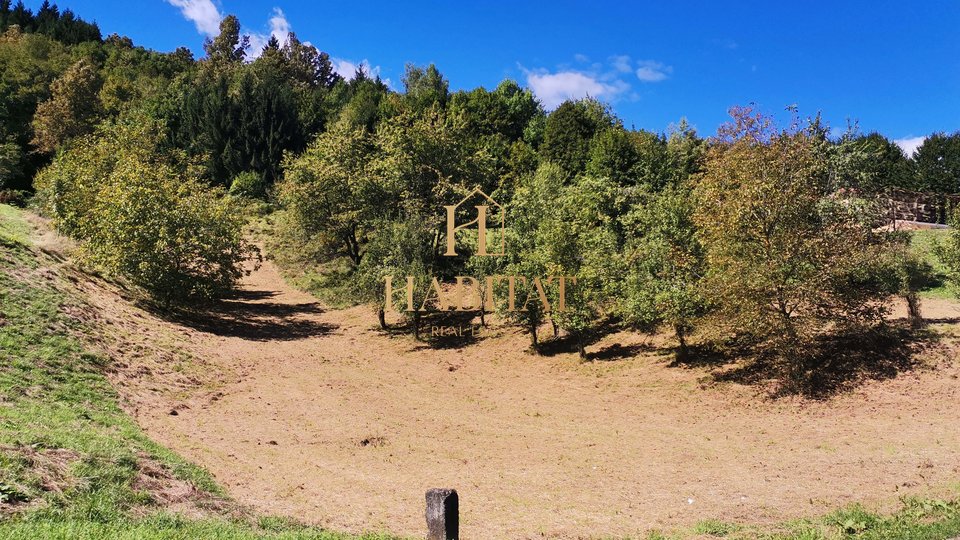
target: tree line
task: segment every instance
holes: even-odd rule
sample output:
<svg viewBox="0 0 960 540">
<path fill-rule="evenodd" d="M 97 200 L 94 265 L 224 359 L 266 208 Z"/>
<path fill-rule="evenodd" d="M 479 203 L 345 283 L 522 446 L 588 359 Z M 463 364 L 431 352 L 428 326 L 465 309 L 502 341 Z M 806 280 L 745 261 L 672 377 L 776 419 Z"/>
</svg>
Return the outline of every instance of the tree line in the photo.
<svg viewBox="0 0 960 540">
<path fill-rule="evenodd" d="M 312 268 L 324 276 L 324 287 L 347 291 L 353 301 L 371 304 L 386 327 L 384 278 L 476 275 L 577 276 L 574 300 L 566 311 L 492 309 L 527 332 L 536 351 L 543 326 L 569 337 L 583 356 L 587 344 L 609 323 L 644 329 L 667 327 L 674 333 L 680 357 L 688 354 L 692 334 L 709 343 L 738 342 L 787 360 L 818 339 L 882 328 L 886 299 L 904 296 L 916 314 L 917 290 L 931 270 L 908 250 L 909 237 L 877 228 L 877 195 L 892 187 L 941 193 L 960 192 L 960 133 L 930 135 L 912 157 L 879 133 L 862 134 L 853 126 L 837 138 L 819 117 L 803 118 L 795 111 L 786 127 L 750 108 L 731 108 L 731 120 L 706 139 L 683 120 L 663 132 L 629 128 L 604 104 L 591 98 L 567 101 L 548 113 L 530 91 L 507 79 L 492 89 L 453 90 L 436 66 L 407 66 L 399 92 L 360 68 L 349 80 L 334 73 L 329 55 L 289 34 L 283 42 L 273 39 L 253 59 L 237 18 L 228 15 L 198 61 L 185 47 L 168 54 L 149 51 L 117 35 L 74 43 L 38 24 L 11 23 L 0 38 L 0 95 L 3 144 L 0 148 L 0 180 L 5 188 L 36 191 L 36 201 L 63 232 L 80 240 L 84 255 L 91 263 L 127 277 L 167 305 L 221 295 L 237 282 L 255 251 L 244 239 L 244 209 L 259 205 L 274 223 L 268 248 L 281 264 Z M 443 209 L 478 187 L 508 208 L 504 257 L 477 257 L 468 234 L 462 257 L 444 257 Z M 945 262 L 960 260 L 956 236 L 941 250 Z M 404 322 L 417 334 L 423 314 L 414 310 Z"/>
</svg>

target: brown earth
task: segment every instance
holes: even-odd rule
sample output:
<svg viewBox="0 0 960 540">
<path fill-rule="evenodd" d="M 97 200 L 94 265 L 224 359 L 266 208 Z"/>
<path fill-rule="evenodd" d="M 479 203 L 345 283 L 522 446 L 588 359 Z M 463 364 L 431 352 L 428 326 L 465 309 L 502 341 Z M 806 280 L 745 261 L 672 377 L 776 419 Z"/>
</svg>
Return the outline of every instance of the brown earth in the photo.
<svg viewBox="0 0 960 540">
<path fill-rule="evenodd" d="M 289 288 L 269 261 L 245 280 L 242 293 L 201 316 L 174 323 L 158 320 L 100 285 L 85 285 L 108 337 L 103 342 L 119 363 L 112 377 L 130 411 L 151 437 L 210 470 L 234 498 L 263 512 L 282 514 L 341 531 L 384 531 L 417 537 L 424 533 L 424 492 L 431 487 L 455 487 L 460 493 L 462 534 L 465 539 L 570 538 L 635 535 L 653 528 L 686 527 L 706 518 L 761 524 L 820 514 L 854 501 L 890 510 L 904 494 L 954 494 L 960 474 L 960 370 L 953 345 L 960 306 L 948 301 L 926 300 L 923 313 L 940 321 L 934 328 L 947 335 L 946 344 L 925 350 L 923 367 L 862 385 L 824 401 L 796 398 L 771 399 L 755 386 L 703 383 L 711 368 L 673 366 L 660 338 L 622 332 L 590 346 L 597 360 L 582 364 L 572 352 L 537 357 L 526 352 L 527 337 L 508 328 L 498 328 L 477 343 L 434 349 L 403 336 L 389 336 L 377 330 L 375 317 L 367 309 L 327 310 L 308 295 Z"/>
</svg>

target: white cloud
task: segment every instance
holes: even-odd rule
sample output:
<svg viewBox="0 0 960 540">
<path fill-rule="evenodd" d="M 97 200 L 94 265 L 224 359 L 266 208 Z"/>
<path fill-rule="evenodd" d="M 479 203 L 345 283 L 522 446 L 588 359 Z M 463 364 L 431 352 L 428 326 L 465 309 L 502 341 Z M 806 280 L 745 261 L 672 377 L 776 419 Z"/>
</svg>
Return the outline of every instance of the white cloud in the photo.
<svg viewBox="0 0 960 540">
<path fill-rule="evenodd" d="M 269 37 L 262 34 L 248 34 L 249 42 L 247 52 L 247 59 L 250 60 L 257 58 L 261 55 L 269 39 Z"/>
<path fill-rule="evenodd" d="M 673 71 L 673 67 L 664 64 L 660 62 L 648 60 L 638 62 L 638 68 L 635 73 L 639 79 L 644 82 L 660 82 L 667 79 Z"/>
<path fill-rule="evenodd" d="M 271 36 L 275 38 L 280 42 L 281 46 L 285 45 L 292 28 L 284 13 L 280 8 L 274 7 L 273 12 L 268 22 L 270 30 L 269 34 L 255 33 L 249 34 L 250 44 L 249 57 L 254 58 L 259 57 Z"/>
<path fill-rule="evenodd" d="M 610 58 L 613 68 L 622 73 L 628 73 L 632 71 L 631 60 L 629 56 L 625 55 L 615 55 Z"/>
<path fill-rule="evenodd" d="M 603 82 L 599 77 L 586 73 L 574 71 L 561 71 L 556 73 L 527 71 L 526 75 L 527 84 L 541 101 L 546 109 L 552 109 L 567 100 L 584 98 L 588 96 L 609 99 L 628 89 L 629 85 L 621 81 Z"/>
<path fill-rule="evenodd" d="M 333 58 L 332 61 L 334 71 L 346 80 L 352 79 L 356 71 L 360 64 L 364 64 L 362 60 L 359 64 L 343 59 Z"/>
<path fill-rule="evenodd" d="M 219 33 L 219 26 L 223 16 L 212 0 L 165 0 L 171 5 L 178 8 L 186 19 L 194 23 L 199 33 L 208 37 L 216 37 Z M 259 57 L 271 36 L 277 38 L 281 45 L 285 44 L 292 27 L 282 10 L 275 6 L 268 20 L 269 33 L 243 31 L 243 34 L 249 37 L 248 59 Z"/>
<path fill-rule="evenodd" d="M 527 85 L 538 97 L 546 109 L 553 109 L 564 101 L 579 99 L 589 96 L 609 101 L 620 99 L 636 100 L 640 98 L 639 94 L 632 90 L 631 79 L 627 74 L 634 73 L 641 82 L 660 82 L 670 77 L 674 67 L 652 60 L 633 61 L 629 55 L 614 55 L 607 58 L 607 62 L 595 62 L 587 66 L 572 68 L 565 64 L 559 65 L 555 71 L 542 68 L 533 70 L 519 66 L 526 76 Z M 587 59 L 582 55 L 575 55 L 574 59 L 581 63 Z"/>
<path fill-rule="evenodd" d="M 365 73 L 372 78 L 379 76 L 381 72 L 381 66 L 372 66 L 369 60 L 365 59 L 358 62 L 354 62 L 349 60 L 337 58 L 332 58 L 331 61 L 335 72 L 347 80 L 351 80 L 360 66 L 364 68 Z M 392 83 L 389 79 L 385 79 L 384 83 L 392 87 Z"/>
<path fill-rule="evenodd" d="M 283 12 L 280 8 L 274 7 L 273 15 L 269 20 L 271 30 L 271 34 L 281 40 L 286 40 L 288 35 L 291 30 L 291 25 L 287 20 Z"/>
<path fill-rule="evenodd" d="M 175 7 L 179 8 L 184 17 L 194 23 L 198 32 L 207 36 L 216 36 L 219 32 L 219 26 L 220 22 L 223 18 L 218 9 L 211 0 L 167 0 L 168 3 Z"/>
<path fill-rule="evenodd" d="M 586 55 L 578 53 L 574 55 L 575 62 L 576 61 L 580 63 L 585 63 L 589 61 L 589 57 Z"/>
<path fill-rule="evenodd" d="M 905 153 L 909 157 L 913 156 L 918 147 L 926 140 L 926 136 L 921 136 L 919 137 L 910 137 L 894 140 L 894 143 L 898 145 Z"/>
</svg>

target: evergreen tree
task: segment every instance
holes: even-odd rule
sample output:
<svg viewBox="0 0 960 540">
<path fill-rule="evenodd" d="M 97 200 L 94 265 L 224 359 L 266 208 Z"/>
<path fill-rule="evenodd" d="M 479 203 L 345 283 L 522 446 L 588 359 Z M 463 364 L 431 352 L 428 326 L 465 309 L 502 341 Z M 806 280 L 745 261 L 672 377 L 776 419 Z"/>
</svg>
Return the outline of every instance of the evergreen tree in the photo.
<svg viewBox="0 0 960 540">
<path fill-rule="evenodd" d="M 944 133 L 935 133 L 924 140 L 914 155 L 918 177 L 918 183 L 921 190 L 938 193 L 960 193 L 960 131 L 949 135 Z"/>
<path fill-rule="evenodd" d="M 607 107 L 593 99 L 588 98 L 580 101 L 567 101 L 563 103 L 547 117 L 543 142 L 540 151 L 543 158 L 560 166 L 570 179 L 584 171 L 589 156 L 591 141 L 599 132 L 614 126 L 615 122 Z"/>
<path fill-rule="evenodd" d="M 46 34 L 52 33 L 60 16 L 59 11 L 56 5 L 51 5 L 49 0 L 44 0 L 34 19 L 35 31 Z"/>
<path fill-rule="evenodd" d="M 72 11 L 68 9 L 61 12 L 56 4 L 51 4 L 49 0 L 45 0 L 35 15 L 20 1 L 11 9 L 11 0 L 0 0 L 0 31 L 15 25 L 23 32 L 27 33 L 34 32 L 47 35 L 65 44 L 72 45 L 90 41 L 101 41 L 101 34 L 99 28 L 96 24 L 87 22 L 77 17 Z"/>
<path fill-rule="evenodd" d="M 232 103 L 236 111 L 232 150 L 226 164 L 226 171 L 230 178 L 244 171 L 254 171 L 261 175 L 266 185 L 271 185 L 281 177 L 281 161 L 285 151 L 303 151 L 304 140 L 299 125 L 296 100 L 290 83 L 282 78 L 282 73 L 275 70 L 263 69 L 258 72 L 246 71 L 241 74 L 237 94 Z"/>
<path fill-rule="evenodd" d="M 249 37 L 240 35 L 240 23 L 237 17 L 233 15 L 227 15 L 219 24 L 220 33 L 212 39 L 207 39 L 204 44 L 204 48 L 208 60 L 216 65 L 227 65 L 242 62 L 245 57 L 245 52 L 249 45 Z"/>
<path fill-rule="evenodd" d="M 26 8 L 22 0 L 19 0 L 10 14 L 8 21 L 8 26 L 18 26 L 22 32 L 30 32 L 34 31 L 34 19 L 32 11 Z"/>
<path fill-rule="evenodd" d="M 9 20 L 11 13 L 11 0 L 0 0 L 0 30 L 6 30 L 9 24 Z"/>
<path fill-rule="evenodd" d="M 320 51 L 313 46 L 301 42 L 294 33 L 290 31 L 282 50 L 288 66 L 290 78 L 294 81 L 312 88 L 331 88 L 343 78 L 334 71 L 328 54 Z"/>
<path fill-rule="evenodd" d="M 261 57 L 264 55 L 274 53 L 279 53 L 280 49 L 280 43 L 278 39 L 273 35 L 271 35 L 267 43 L 264 47 L 261 53 Z"/>
</svg>

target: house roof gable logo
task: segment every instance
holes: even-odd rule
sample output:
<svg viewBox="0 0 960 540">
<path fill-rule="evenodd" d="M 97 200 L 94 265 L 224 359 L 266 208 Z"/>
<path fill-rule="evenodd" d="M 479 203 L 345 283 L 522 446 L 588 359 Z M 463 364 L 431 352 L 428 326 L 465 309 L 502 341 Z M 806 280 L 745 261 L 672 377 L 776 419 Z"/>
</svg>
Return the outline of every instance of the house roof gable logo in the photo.
<svg viewBox="0 0 960 540">
<path fill-rule="evenodd" d="M 456 232 L 476 223 L 478 231 L 478 243 L 476 255 L 481 256 L 500 256 L 505 255 L 505 208 L 479 188 L 475 188 L 456 204 L 444 206 L 446 213 L 447 248 L 443 256 L 457 256 L 456 245 Z M 471 221 L 457 226 L 456 221 L 457 210 L 469 200 L 479 194 L 490 204 L 475 205 L 474 207 L 477 211 L 477 217 Z M 487 219 L 489 215 L 488 210 L 492 207 L 498 208 L 500 217 L 498 225 L 500 233 L 499 251 L 491 251 L 491 247 L 488 242 L 490 229 L 488 228 Z"/>
</svg>

